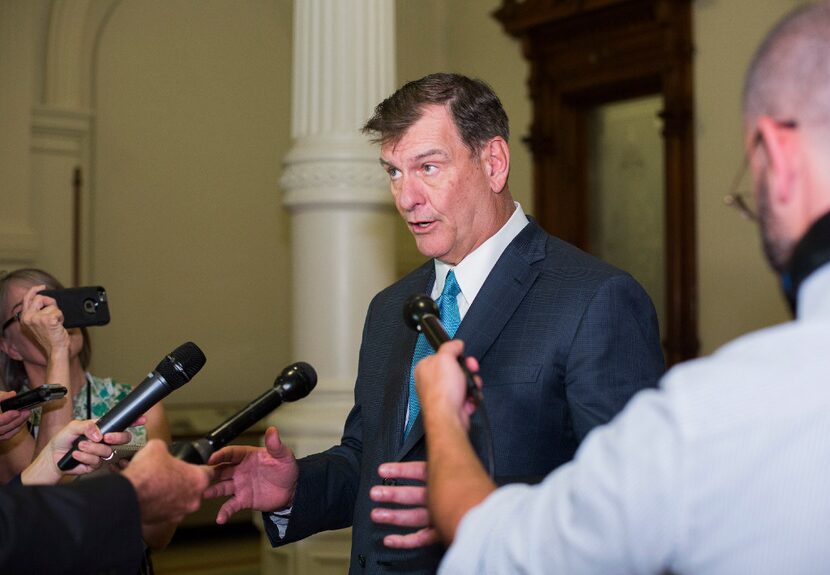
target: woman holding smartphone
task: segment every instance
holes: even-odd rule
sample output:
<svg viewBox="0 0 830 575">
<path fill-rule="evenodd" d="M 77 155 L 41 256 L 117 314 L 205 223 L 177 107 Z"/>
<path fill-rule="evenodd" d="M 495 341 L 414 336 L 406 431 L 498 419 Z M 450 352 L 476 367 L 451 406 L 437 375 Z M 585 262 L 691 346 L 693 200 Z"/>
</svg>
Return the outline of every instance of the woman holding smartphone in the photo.
<svg viewBox="0 0 830 575">
<path fill-rule="evenodd" d="M 132 391 L 131 385 L 92 375 L 87 370 L 91 354 L 89 338 L 85 328 L 64 329 L 63 315 L 53 298 L 38 293 L 45 289 L 64 289 L 59 281 L 45 271 L 36 269 L 19 269 L 0 277 L 0 319 L 3 323 L 0 333 L 0 389 L 20 392 L 50 383 L 64 385 L 68 388 L 67 399 L 52 401 L 32 409 L 28 428 L 24 426 L 13 438 L 0 442 L 0 460 L 6 460 L 6 466 L 19 467 L 18 472 L 30 462 L 57 432 L 73 419 L 98 419 Z M 146 425 L 127 428 L 132 435 L 132 443 L 139 446 L 154 438 L 170 443 L 170 432 L 162 404 L 158 403 L 146 412 Z M 159 524 L 143 527 L 144 540 L 151 549 L 162 549 L 168 544 L 175 530 L 175 524 Z"/>
</svg>

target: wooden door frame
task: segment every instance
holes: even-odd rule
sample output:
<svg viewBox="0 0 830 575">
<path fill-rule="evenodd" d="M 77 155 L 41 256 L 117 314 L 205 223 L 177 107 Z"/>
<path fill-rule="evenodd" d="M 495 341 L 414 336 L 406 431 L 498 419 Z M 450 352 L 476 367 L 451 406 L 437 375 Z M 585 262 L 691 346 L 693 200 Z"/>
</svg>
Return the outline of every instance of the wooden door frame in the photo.
<svg viewBox="0 0 830 575">
<path fill-rule="evenodd" d="M 698 354 L 697 285 L 692 61 L 693 55 L 691 0 L 506 0 L 494 14 L 507 32 L 521 40 L 524 55 L 530 63 L 529 91 L 533 104 L 533 121 L 526 141 L 533 155 L 535 213 L 541 225 L 552 233 L 581 248 L 590 250 L 588 135 L 588 113 L 600 105 L 642 96 L 661 95 L 664 107 L 661 113 L 665 174 L 665 247 L 666 325 L 661 326 L 668 365 L 694 357 Z"/>
</svg>

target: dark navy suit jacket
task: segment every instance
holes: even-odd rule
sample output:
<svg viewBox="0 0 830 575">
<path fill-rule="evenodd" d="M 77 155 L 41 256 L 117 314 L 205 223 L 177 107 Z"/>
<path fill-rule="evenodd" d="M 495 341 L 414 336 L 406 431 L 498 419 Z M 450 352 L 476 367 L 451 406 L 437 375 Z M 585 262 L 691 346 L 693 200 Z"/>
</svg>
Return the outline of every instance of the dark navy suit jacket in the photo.
<svg viewBox="0 0 830 575">
<path fill-rule="evenodd" d="M 496 482 L 537 481 L 573 456 L 581 439 L 594 427 L 611 420 L 638 389 L 655 386 L 664 369 L 655 310 L 644 290 L 627 274 L 542 231 L 532 220 L 507 247 L 478 293 L 455 335 L 466 342 L 465 353 L 479 359 L 485 402 L 494 441 Z M 425 444 L 420 416 L 405 442 L 402 434 L 407 406 L 408 376 L 417 334 L 403 323 L 403 303 L 413 293 L 429 293 L 434 280 L 434 265 L 431 260 L 377 295 L 370 304 L 364 327 L 353 408 L 347 419 L 340 445 L 300 460 L 299 482 L 285 539 L 280 540 L 271 521 L 264 521 L 273 545 L 282 545 L 324 530 L 353 526 L 350 573 L 433 573 L 444 551 L 438 544 L 421 550 L 393 550 L 383 547 L 382 536 L 402 529 L 374 524 L 368 515 L 375 505 L 368 497 L 369 488 L 381 483 L 376 467 L 386 461 L 425 460 Z M 484 435 L 480 412 L 472 417 L 471 438 L 481 457 Z"/>
<path fill-rule="evenodd" d="M 141 521 L 136 493 L 129 481 L 117 473 L 59 486 L 0 486 L 0 572 L 11 574 L 36 574 L 41 575 L 74 573 L 134 575 L 139 572 L 144 551 L 141 536 Z"/>
</svg>

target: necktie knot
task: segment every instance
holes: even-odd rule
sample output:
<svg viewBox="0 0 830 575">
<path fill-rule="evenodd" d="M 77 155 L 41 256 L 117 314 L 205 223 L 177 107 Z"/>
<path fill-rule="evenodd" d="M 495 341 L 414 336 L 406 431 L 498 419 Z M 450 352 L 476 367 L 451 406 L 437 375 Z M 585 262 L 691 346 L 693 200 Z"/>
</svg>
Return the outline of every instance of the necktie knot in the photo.
<svg viewBox="0 0 830 575">
<path fill-rule="evenodd" d="M 446 301 L 449 298 L 456 298 L 461 291 L 453 271 L 451 269 L 447 274 L 442 292 L 439 298 L 442 300 L 440 305 L 447 305 Z"/>
</svg>

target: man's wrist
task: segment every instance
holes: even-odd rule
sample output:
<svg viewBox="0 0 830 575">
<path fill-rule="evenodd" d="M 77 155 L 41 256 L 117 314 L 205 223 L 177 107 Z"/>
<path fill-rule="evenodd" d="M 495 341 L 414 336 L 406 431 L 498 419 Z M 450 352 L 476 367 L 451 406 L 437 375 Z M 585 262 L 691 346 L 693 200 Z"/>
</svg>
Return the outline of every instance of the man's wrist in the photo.
<svg viewBox="0 0 830 575">
<path fill-rule="evenodd" d="M 440 404 L 436 404 L 432 409 L 422 409 L 422 413 L 425 429 L 436 427 L 440 430 L 460 430 L 466 433 L 462 418 L 458 411 Z"/>
</svg>

